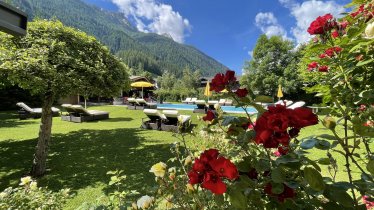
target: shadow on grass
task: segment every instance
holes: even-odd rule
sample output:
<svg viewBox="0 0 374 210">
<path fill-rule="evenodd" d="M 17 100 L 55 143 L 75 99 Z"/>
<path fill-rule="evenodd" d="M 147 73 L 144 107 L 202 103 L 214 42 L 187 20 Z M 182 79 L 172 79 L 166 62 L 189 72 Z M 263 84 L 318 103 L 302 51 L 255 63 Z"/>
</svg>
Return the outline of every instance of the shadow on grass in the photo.
<svg viewBox="0 0 374 210">
<path fill-rule="evenodd" d="M 19 115 L 15 112 L 1 112 L 0 115 L 0 127 L 5 128 L 23 126 L 21 125 L 31 124 L 35 124 L 35 121 L 29 120 L 21 120 L 19 119 Z M 30 119 L 32 119 L 31 117 Z"/>
<path fill-rule="evenodd" d="M 142 133 L 147 131 L 136 129 L 91 130 L 83 129 L 83 130 L 71 132 L 67 134 L 54 134 L 51 144 L 48 163 L 48 173 L 43 177 L 39 181 L 40 186 L 47 186 L 54 191 L 63 188 L 69 188 L 74 191 L 83 188 L 109 182 L 109 177 L 105 172 L 117 169 L 124 170 L 124 174 L 127 175 L 126 186 L 127 189 L 136 189 L 140 190 L 154 185 L 154 175 L 149 172 L 150 167 L 155 163 L 161 161 L 165 161 L 171 156 L 168 144 L 146 145 L 142 143 L 147 140 L 142 137 Z M 36 143 L 35 139 L 20 141 L 6 141 L 0 142 L 0 171 L 11 172 L 4 175 L 0 181 L 0 191 L 12 183 L 17 183 L 20 177 L 28 172 L 31 166 L 34 150 Z"/>
</svg>

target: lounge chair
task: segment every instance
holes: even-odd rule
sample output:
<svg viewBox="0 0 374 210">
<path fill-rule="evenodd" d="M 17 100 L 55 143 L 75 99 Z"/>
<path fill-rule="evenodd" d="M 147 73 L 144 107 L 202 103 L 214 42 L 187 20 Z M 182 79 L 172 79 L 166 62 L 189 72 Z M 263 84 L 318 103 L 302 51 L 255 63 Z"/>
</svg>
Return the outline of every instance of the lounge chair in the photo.
<svg viewBox="0 0 374 210">
<path fill-rule="evenodd" d="M 189 115 L 179 115 L 178 111 L 176 110 L 165 110 L 164 109 L 163 114 L 166 118 L 166 120 L 161 122 L 161 130 L 166 131 L 172 131 L 177 132 L 185 130 L 189 128 L 191 124 L 191 116 Z"/>
<path fill-rule="evenodd" d="M 233 105 L 233 101 L 230 99 L 226 99 L 225 104 L 225 106 L 232 106 Z"/>
<path fill-rule="evenodd" d="M 35 118 L 40 118 L 42 114 L 42 108 L 31 108 L 24 103 L 22 102 L 18 102 L 20 103 L 15 104 L 21 108 L 18 112 L 19 116 L 20 119 Z M 55 116 L 59 116 L 59 114 L 60 110 L 58 108 L 52 107 L 52 115 Z"/>
<path fill-rule="evenodd" d="M 218 101 L 219 105 L 224 106 L 225 106 L 226 99 L 221 99 Z"/>
<path fill-rule="evenodd" d="M 192 98 L 190 102 L 187 104 L 195 104 L 197 100 L 197 98 Z"/>
<path fill-rule="evenodd" d="M 215 110 L 214 105 L 219 103 L 218 102 L 217 100 L 210 100 L 212 101 L 208 101 L 208 105 L 209 109 L 214 110 Z"/>
<path fill-rule="evenodd" d="M 187 98 L 183 101 L 181 102 L 184 103 L 189 104 L 187 103 L 191 102 L 191 98 Z"/>
<path fill-rule="evenodd" d="M 280 100 L 276 102 L 273 104 L 275 105 L 279 104 L 289 106 L 294 102 L 290 100 Z"/>
<path fill-rule="evenodd" d="M 289 109 L 293 109 L 301 107 L 305 105 L 305 102 L 303 101 L 299 101 L 297 102 L 296 102 L 293 104 L 289 106 L 286 107 Z"/>
<path fill-rule="evenodd" d="M 109 117 L 109 112 L 104 111 L 92 110 L 88 110 L 84 108 L 80 105 L 73 105 L 69 106 L 65 106 L 65 108 L 68 112 L 69 113 L 68 118 L 65 114 L 65 116 L 62 116 L 62 120 L 64 120 L 72 122 L 79 122 L 79 123 L 87 121 L 101 120 L 108 119 Z"/>
<path fill-rule="evenodd" d="M 61 116 L 61 120 L 66 121 L 70 121 L 70 116 L 75 114 L 75 109 L 71 108 L 72 104 L 62 104 L 61 107 L 62 107 L 62 111 L 66 112 L 64 113 L 62 113 Z"/>
<path fill-rule="evenodd" d="M 206 111 L 206 109 L 207 105 L 205 100 L 196 100 L 195 103 L 197 106 L 198 107 L 194 109 L 193 112 L 196 113 L 205 113 Z"/>
<path fill-rule="evenodd" d="M 132 110 L 136 109 L 136 105 L 137 103 L 135 98 L 127 98 L 127 102 L 128 104 L 127 108 Z"/>
<path fill-rule="evenodd" d="M 151 108 L 155 108 L 153 109 L 157 108 L 157 103 L 150 103 L 146 101 L 144 100 L 146 99 L 138 98 L 140 99 L 135 99 L 137 104 L 135 109 L 140 109 Z"/>
<path fill-rule="evenodd" d="M 159 110 L 155 109 L 144 109 L 143 111 L 147 116 L 147 118 L 142 118 L 142 128 L 148 129 L 159 130 L 161 129 L 161 125 L 162 121 L 166 121 L 168 119 L 164 116 L 166 115 L 161 114 Z"/>
</svg>

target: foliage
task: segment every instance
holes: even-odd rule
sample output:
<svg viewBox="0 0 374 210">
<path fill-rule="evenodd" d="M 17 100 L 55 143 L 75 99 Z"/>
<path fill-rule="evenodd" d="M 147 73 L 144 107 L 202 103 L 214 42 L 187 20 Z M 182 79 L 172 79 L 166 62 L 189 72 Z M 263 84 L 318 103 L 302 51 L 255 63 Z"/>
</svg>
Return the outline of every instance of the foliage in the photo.
<svg viewBox="0 0 374 210">
<path fill-rule="evenodd" d="M 6 75 L 8 80 L 22 88 L 28 90 L 33 94 L 38 94 L 42 95 L 42 113 L 39 140 L 31 173 L 35 176 L 40 176 L 45 173 L 49 139 L 51 135 L 52 117 L 51 107 L 54 100 L 67 95 L 79 93 L 87 97 L 94 93 L 99 95 L 112 96 L 117 95 L 122 89 L 126 89 L 129 85 L 129 81 L 125 66 L 94 38 L 72 28 L 64 26 L 60 21 L 52 21 L 38 20 L 40 21 L 30 22 L 27 35 L 24 37 L 11 37 L 10 35 L 0 34 L 0 41 L 4 44 L 5 52 L 1 54 L 0 61 L 0 71 Z"/>
<path fill-rule="evenodd" d="M 32 180 L 30 177 L 25 177 L 21 179 L 21 186 L 14 188 L 10 187 L 5 189 L 4 191 L 0 192 L 0 209 L 18 209 L 22 210 L 35 209 L 44 209 L 57 210 L 62 209 L 66 201 L 70 197 L 69 193 L 69 189 L 63 189 L 57 192 L 53 192 L 45 188 L 37 186 L 37 182 Z"/>
<path fill-rule="evenodd" d="M 297 92 L 302 84 L 298 76 L 297 70 L 297 65 L 302 55 L 303 46 L 296 50 L 292 49 L 295 47 L 292 42 L 285 40 L 278 36 L 274 36 L 269 38 L 265 35 L 261 35 L 257 41 L 256 47 L 253 52 L 253 57 L 251 61 L 247 62 L 244 68 L 246 74 L 243 77 L 241 82 L 250 89 L 262 95 L 274 96 L 275 98 L 277 92 L 278 84 L 282 84 L 283 91 L 287 94 L 291 94 Z"/>
<path fill-rule="evenodd" d="M 12 0 L 14 5 L 27 12 L 31 20 L 38 18 L 49 19 L 54 18 L 59 20 L 68 26 L 74 27 L 94 36 L 104 44 L 109 47 L 111 52 L 118 55 L 129 67 L 133 68 L 141 64 L 145 70 L 157 75 L 161 75 L 163 71 L 167 71 L 172 72 L 178 76 L 182 75 L 182 70 L 185 66 L 189 66 L 193 71 L 200 69 L 203 75 L 210 75 L 225 70 L 226 67 L 200 51 L 193 47 L 176 43 L 170 38 L 155 34 L 139 32 L 121 13 L 117 13 L 104 10 L 77 0 L 66 0 L 62 1 L 56 0 Z"/>
</svg>

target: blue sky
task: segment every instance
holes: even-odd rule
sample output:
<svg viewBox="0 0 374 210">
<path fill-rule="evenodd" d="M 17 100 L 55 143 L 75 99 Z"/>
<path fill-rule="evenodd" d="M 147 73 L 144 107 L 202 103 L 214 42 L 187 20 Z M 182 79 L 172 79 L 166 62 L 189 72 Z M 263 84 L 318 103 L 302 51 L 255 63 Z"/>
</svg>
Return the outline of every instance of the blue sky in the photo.
<svg viewBox="0 0 374 210">
<path fill-rule="evenodd" d="M 168 33 L 178 42 L 194 46 L 202 51 L 240 74 L 245 61 L 250 60 L 250 55 L 256 43 L 257 38 L 264 33 L 269 36 L 274 35 L 279 35 L 285 38 L 293 41 L 297 44 L 307 41 L 309 37 L 306 30 L 310 22 L 320 15 L 330 13 L 337 15 L 346 10 L 342 7 L 350 1 L 346 0 L 327 1 L 313 0 L 230 0 L 126 0 L 84 0 L 87 2 L 109 10 L 122 12 L 140 31 L 149 32 L 153 32 L 161 34 Z"/>
</svg>

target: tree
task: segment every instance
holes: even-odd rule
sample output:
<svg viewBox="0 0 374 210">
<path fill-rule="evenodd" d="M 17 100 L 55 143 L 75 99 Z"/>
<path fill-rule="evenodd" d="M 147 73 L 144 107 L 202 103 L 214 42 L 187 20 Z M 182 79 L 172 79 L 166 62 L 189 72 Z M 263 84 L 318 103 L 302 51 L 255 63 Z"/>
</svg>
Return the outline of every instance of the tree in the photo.
<svg viewBox="0 0 374 210">
<path fill-rule="evenodd" d="M 278 36 L 274 36 L 269 38 L 265 35 L 260 35 L 253 53 L 253 57 L 251 61 L 247 62 L 244 68 L 245 72 L 241 82 L 249 88 L 263 95 L 276 96 L 276 91 L 278 87 L 278 84 L 281 84 L 285 93 L 291 93 L 297 91 L 301 84 L 300 79 L 298 79 L 297 68 L 298 70 L 297 64 L 302 56 L 302 48 L 300 49 L 294 50 L 294 45 L 291 41 L 285 40 Z"/>
<path fill-rule="evenodd" d="M 0 53 L 0 71 L 7 75 L 7 79 L 13 83 L 24 89 L 30 90 L 31 94 L 42 94 L 42 114 L 38 140 L 31 171 L 31 175 L 36 176 L 40 176 L 44 174 L 46 170 L 46 165 L 49 143 L 51 138 L 52 116 L 51 106 L 54 100 L 67 95 L 86 91 L 113 96 L 119 93 L 121 89 L 128 87 L 128 75 L 126 71 L 126 67 L 110 54 L 107 48 L 100 44 L 95 38 L 73 28 L 67 27 L 58 21 L 37 20 L 29 23 L 28 34 L 21 38 L 0 34 L 0 42 L 4 44 L 5 53 Z"/>
</svg>

